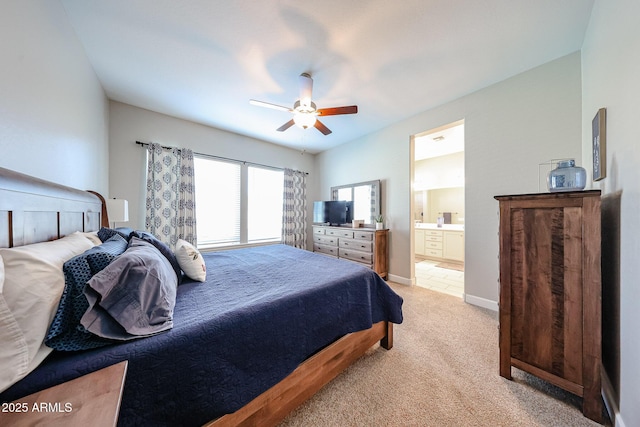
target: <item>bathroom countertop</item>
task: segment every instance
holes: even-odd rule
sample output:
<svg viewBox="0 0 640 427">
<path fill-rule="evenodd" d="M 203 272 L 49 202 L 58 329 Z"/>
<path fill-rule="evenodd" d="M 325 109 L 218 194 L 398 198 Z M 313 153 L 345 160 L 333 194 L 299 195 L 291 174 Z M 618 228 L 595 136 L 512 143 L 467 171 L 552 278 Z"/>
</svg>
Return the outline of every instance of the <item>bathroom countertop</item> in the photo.
<svg viewBox="0 0 640 427">
<path fill-rule="evenodd" d="M 443 230 L 460 231 L 464 231 L 464 224 L 444 224 L 439 228 L 436 223 L 416 223 L 415 226 L 416 229 L 424 229 Z"/>
</svg>

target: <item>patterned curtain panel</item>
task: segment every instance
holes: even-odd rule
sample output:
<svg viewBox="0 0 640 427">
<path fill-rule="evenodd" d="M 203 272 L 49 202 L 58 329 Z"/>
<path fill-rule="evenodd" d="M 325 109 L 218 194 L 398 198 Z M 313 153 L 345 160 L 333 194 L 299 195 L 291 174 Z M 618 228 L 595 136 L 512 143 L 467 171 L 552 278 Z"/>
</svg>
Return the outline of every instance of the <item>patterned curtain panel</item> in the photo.
<svg viewBox="0 0 640 427">
<path fill-rule="evenodd" d="M 283 213 L 283 224 L 282 229 L 283 243 L 302 249 L 306 249 L 307 231 L 306 186 L 306 173 L 289 169 L 284 169 L 284 176 Z"/>
<path fill-rule="evenodd" d="M 146 210 L 146 229 L 162 241 L 174 248 L 179 238 L 197 245 L 195 210 L 195 195 L 193 151 L 189 149 L 163 148 L 160 144 L 150 143 L 147 148 L 148 152 L 147 181 Z"/>
</svg>

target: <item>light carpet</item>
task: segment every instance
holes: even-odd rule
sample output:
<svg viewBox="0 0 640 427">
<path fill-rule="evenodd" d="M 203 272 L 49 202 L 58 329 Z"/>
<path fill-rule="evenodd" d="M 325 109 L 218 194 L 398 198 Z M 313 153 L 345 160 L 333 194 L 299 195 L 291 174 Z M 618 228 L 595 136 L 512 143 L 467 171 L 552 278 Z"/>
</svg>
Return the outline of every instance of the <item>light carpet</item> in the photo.
<svg viewBox="0 0 640 427">
<path fill-rule="evenodd" d="M 404 299 L 404 323 L 394 326 L 394 347 L 388 351 L 376 345 L 354 364 L 286 418 L 280 425 L 285 427 L 304 426 L 503 426 L 599 426 L 585 417 L 581 413 L 581 399 L 512 367 L 513 381 L 506 380 L 498 375 L 499 358 L 497 313 L 464 303 L 461 299 L 422 288 L 390 284 Z"/>
</svg>

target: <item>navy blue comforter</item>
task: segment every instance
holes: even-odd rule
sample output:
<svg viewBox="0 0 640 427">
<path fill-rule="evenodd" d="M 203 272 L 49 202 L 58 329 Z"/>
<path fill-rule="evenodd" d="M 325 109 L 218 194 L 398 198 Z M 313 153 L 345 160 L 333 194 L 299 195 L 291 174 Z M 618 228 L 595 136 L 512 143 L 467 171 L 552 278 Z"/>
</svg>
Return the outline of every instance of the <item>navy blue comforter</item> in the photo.
<svg viewBox="0 0 640 427">
<path fill-rule="evenodd" d="M 129 362 L 120 414 L 120 425 L 181 426 L 200 425 L 224 414 L 233 412 L 288 375 L 304 360 L 336 339 L 348 333 L 369 328 L 380 320 L 402 323 L 402 299 L 374 272 L 356 264 L 281 245 L 205 253 L 208 280 L 203 283 L 186 280 L 178 289 L 172 330 L 150 337 L 97 349 L 71 353 L 55 352 L 31 374 L 0 395 L 2 401 L 12 400 L 124 360 Z"/>
</svg>

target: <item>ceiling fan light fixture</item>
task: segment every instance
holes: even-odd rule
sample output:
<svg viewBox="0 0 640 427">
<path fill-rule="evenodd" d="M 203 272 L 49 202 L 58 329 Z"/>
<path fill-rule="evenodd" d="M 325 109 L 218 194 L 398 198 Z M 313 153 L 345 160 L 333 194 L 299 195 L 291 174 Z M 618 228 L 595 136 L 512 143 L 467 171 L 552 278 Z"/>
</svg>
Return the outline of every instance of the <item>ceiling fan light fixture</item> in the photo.
<svg viewBox="0 0 640 427">
<path fill-rule="evenodd" d="M 295 124 L 302 129 L 306 129 L 310 127 L 314 126 L 317 119 L 315 114 L 309 112 L 305 113 L 301 112 L 295 112 L 293 119 Z"/>
<path fill-rule="evenodd" d="M 314 127 L 325 136 L 333 132 L 316 117 L 320 116 L 331 116 L 347 114 L 354 114 L 358 112 L 357 105 L 328 108 L 317 109 L 316 104 L 311 99 L 312 93 L 313 81 L 309 73 L 302 73 L 299 78 L 300 90 L 300 98 L 294 103 L 293 108 L 289 108 L 266 102 L 254 100 L 250 100 L 251 104 L 263 107 L 285 111 L 292 113 L 293 117 L 275 131 L 279 132 L 283 132 L 295 125 L 303 129 Z"/>
</svg>

